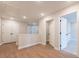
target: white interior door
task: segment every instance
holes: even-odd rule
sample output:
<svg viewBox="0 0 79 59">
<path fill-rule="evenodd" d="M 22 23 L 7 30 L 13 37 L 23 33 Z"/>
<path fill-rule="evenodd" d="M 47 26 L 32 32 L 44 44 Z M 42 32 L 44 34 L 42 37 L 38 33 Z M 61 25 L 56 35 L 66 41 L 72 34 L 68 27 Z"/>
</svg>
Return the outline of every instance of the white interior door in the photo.
<svg viewBox="0 0 79 59">
<path fill-rule="evenodd" d="M 76 15 L 77 17 L 76 12 L 74 12 L 69 14 L 68 14 L 62 17 L 61 18 L 61 50 L 63 50 L 73 54 L 77 54 L 75 53 L 76 51 L 77 42 L 76 38 L 77 40 L 76 35 L 76 18 L 77 20 Z"/>
<path fill-rule="evenodd" d="M 3 43 L 15 42 L 18 36 L 17 37 L 18 31 L 18 24 L 16 22 L 8 20 L 3 20 L 2 23 L 2 39 Z"/>
<path fill-rule="evenodd" d="M 11 37 L 12 41 L 14 41 L 18 40 L 18 36 L 20 27 L 19 28 L 19 23 L 15 21 L 12 21 L 12 23 L 11 27 L 12 25 L 11 29 L 11 33 L 12 33 Z"/>
<path fill-rule="evenodd" d="M 67 39 L 68 41 L 67 36 L 67 20 L 66 19 L 62 17 L 61 20 L 61 50 L 63 50 L 67 45 Z"/>
</svg>

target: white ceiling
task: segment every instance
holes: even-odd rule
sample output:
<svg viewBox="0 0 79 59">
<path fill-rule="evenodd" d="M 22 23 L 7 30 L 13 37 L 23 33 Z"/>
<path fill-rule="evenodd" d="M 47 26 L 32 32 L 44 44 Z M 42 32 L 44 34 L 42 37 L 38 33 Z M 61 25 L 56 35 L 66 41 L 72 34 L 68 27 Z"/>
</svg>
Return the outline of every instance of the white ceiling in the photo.
<svg viewBox="0 0 79 59">
<path fill-rule="evenodd" d="M 29 1 L 31 2 L 27 1 L 15 1 L 17 2 L 13 1 L 2 1 L 4 2 L 0 2 L 0 15 L 4 17 L 5 18 L 13 17 L 17 20 L 26 21 L 38 21 L 42 16 L 41 17 L 40 13 L 44 13 L 45 15 L 43 16 L 48 16 L 48 15 L 57 11 L 65 7 L 67 7 L 73 4 L 77 3 L 79 2 L 74 2 L 60 1 L 49 1 L 51 2 L 48 1 L 44 2 L 46 1 L 39 2 L 41 1 Z M 24 19 L 21 17 L 26 16 L 27 18 L 28 19 Z"/>
</svg>

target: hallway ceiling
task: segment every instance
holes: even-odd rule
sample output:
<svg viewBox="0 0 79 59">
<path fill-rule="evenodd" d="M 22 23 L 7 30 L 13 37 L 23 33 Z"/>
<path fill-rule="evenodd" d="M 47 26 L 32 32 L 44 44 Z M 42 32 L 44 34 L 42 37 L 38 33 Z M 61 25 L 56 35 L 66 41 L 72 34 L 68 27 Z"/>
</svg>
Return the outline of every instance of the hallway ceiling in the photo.
<svg viewBox="0 0 79 59">
<path fill-rule="evenodd" d="M 49 1 L 51 2 L 47 1 L 46 2 L 44 1 L 39 2 L 41 1 L 0 1 L 0 14 L 2 17 L 7 19 L 8 18 L 13 17 L 17 20 L 24 21 L 28 21 L 26 22 L 31 21 L 29 22 L 35 21 L 39 21 L 40 19 L 41 18 L 45 16 L 47 16 L 57 11 L 69 6 L 73 4 L 77 3 L 79 2 L 74 2 L 60 1 Z M 42 16 L 39 14 L 44 13 L 44 15 Z M 23 16 L 26 16 L 24 20 L 23 17 Z"/>
</svg>

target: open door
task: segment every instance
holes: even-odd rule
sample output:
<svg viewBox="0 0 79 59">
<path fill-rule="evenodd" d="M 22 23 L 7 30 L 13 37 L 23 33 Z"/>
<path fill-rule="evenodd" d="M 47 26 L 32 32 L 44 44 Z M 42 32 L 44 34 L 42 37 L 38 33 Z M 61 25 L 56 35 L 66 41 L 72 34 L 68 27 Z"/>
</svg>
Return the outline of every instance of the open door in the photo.
<svg viewBox="0 0 79 59">
<path fill-rule="evenodd" d="M 49 43 L 53 48 L 57 49 L 56 43 L 57 41 L 55 38 L 55 21 L 53 20 L 51 20 L 47 22 L 47 27 L 46 25 L 47 29 L 47 41 L 49 41 Z"/>
<path fill-rule="evenodd" d="M 63 50 L 67 45 L 67 40 L 68 42 L 67 35 L 67 20 L 65 18 L 61 17 L 61 50 Z"/>
<path fill-rule="evenodd" d="M 76 25 L 76 12 L 74 12 L 69 14 L 63 16 L 63 17 L 60 18 L 61 22 L 60 23 L 61 27 L 60 25 L 61 35 L 61 42 L 60 46 L 61 50 L 63 50 L 70 53 L 75 54 L 76 50 L 77 43 L 76 45 L 77 42 L 76 33 L 75 23 Z"/>
</svg>

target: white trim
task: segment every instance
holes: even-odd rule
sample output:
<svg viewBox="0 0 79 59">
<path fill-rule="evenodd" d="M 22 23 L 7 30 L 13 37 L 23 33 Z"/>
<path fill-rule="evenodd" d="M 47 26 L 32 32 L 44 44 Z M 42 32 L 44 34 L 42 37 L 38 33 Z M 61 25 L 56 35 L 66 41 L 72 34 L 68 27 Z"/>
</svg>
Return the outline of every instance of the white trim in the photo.
<svg viewBox="0 0 79 59">
<path fill-rule="evenodd" d="M 3 43 L 0 43 L 0 45 L 3 45 Z"/>
<path fill-rule="evenodd" d="M 46 43 L 41 42 L 42 45 L 46 45 Z"/>
<path fill-rule="evenodd" d="M 8 43 L 12 43 L 17 41 L 11 41 L 9 42 L 2 42 L 2 44 Z"/>
<path fill-rule="evenodd" d="M 41 44 L 41 42 L 36 42 L 38 43 L 35 43 L 23 46 L 19 46 L 18 49 L 26 48 L 29 47 L 39 44 Z"/>
<path fill-rule="evenodd" d="M 0 41 L 0 45 L 3 45 L 5 43 L 1 42 Z"/>
</svg>

